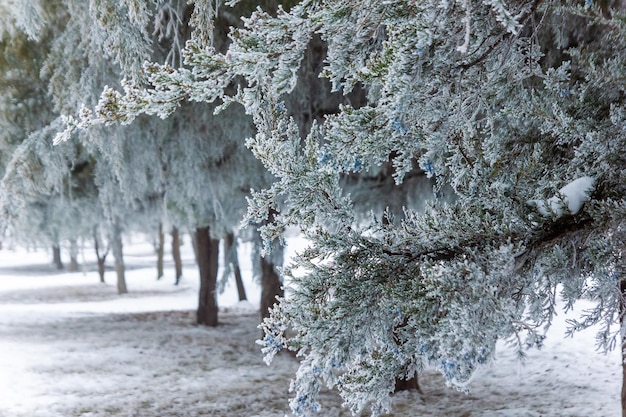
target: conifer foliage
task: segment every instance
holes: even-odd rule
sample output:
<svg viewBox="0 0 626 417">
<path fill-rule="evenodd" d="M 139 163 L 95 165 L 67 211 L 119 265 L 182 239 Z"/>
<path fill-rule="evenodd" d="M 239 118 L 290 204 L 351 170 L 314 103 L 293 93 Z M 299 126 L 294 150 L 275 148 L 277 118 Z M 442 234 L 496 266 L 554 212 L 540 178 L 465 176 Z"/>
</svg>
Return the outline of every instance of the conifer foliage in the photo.
<svg viewBox="0 0 626 417">
<path fill-rule="evenodd" d="M 572 325 L 572 331 L 599 324 L 598 343 L 603 350 L 617 346 L 624 333 L 624 260 L 626 97 L 622 71 L 626 63 L 626 26 L 621 3 L 608 1 L 492 0 L 445 1 L 304 0 L 283 5 L 274 12 L 258 9 L 231 31 L 228 51 L 217 51 L 207 38 L 207 20 L 197 19 L 196 33 L 183 49 L 184 67 L 146 63 L 144 70 L 147 84 L 129 78 L 122 83 L 123 91 L 107 88 L 94 110 L 83 109 L 56 139 L 67 140 L 73 130 L 101 123 L 129 122 L 142 113 L 168 116 L 184 100 L 216 102 L 221 108 L 238 101 L 254 119 L 257 132 L 246 144 L 278 180 L 269 188 L 255 192 L 249 202 L 248 221 L 261 224 L 271 212 L 278 212 L 261 232 L 268 243 L 274 241 L 288 224 L 300 227 L 312 243 L 285 273 L 290 283 L 287 295 L 262 324 L 265 335 L 261 342 L 268 361 L 281 349 L 296 350 L 303 359 L 293 384 L 292 411 L 303 417 L 319 410 L 318 393 L 323 384 L 338 389 L 353 413 L 370 406 L 374 416 L 388 410 L 396 378 L 408 378 L 428 365 L 437 368 L 451 386 L 464 390 L 476 368 L 493 360 L 496 340 L 505 338 L 522 350 L 541 344 L 556 309 L 556 298 L 562 295 L 568 307 L 582 297 L 598 300 L 597 308 Z M 417 168 L 436 180 L 435 195 L 450 186 L 455 198 L 429 203 L 423 211 L 405 210 L 403 218 L 362 220 L 341 184 L 346 175 L 366 171 L 391 161 L 397 183 Z M 327 44 L 327 55 L 320 76 L 328 79 L 333 90 L 348 94 L 356 88 L 367 91 L 368 104 L 354 107 L 349 102 L 319 123 L 314 123 L 303 139 L 286 97 L 302 81 L 301 63 L 309 42 L 318 35 Z"/>
</svg>

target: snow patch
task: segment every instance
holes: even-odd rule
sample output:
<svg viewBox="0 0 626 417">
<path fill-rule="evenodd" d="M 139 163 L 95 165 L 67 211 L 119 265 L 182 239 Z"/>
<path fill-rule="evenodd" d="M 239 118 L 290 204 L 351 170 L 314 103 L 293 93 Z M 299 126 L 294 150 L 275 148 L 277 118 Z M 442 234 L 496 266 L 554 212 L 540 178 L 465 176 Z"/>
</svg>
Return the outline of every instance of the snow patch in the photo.
<svg viewBox="0 0 626 417">
<path fill-rule="evenodd" d="M 557 217 L 562 217 L 565 213 L 564 209 L 567 208 L 569 214 L 577 214 L 580 210 L 585 202 L 589 200 L 589 196 L 595 186 L 595 178 L 588 176 L 584 176 L 573 181 L 560 189 L 558 195 L 554 196 L 547 200 L 542 200 L 536 199 L 528 200 L 528 204 L 536 207 L 538 211 L 542 216 L 547 217 L 554 215 Z"/>
</svg>

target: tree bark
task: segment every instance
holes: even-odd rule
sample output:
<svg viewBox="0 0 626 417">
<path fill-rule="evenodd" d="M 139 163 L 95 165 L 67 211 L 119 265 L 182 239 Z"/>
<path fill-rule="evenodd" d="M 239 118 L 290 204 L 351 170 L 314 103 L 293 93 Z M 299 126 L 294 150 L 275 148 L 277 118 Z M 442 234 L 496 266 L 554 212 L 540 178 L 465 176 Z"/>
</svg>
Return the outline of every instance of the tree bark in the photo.
<svg viewBox="0 0 626 417">
<path fill-rule="evenodd" d="M 117 279 L 117 284 L 118 294 L 124 294 L 128 293 L 125 278 L 125 270 L 123 258 L 123 250 L 121 230 L 118 219 L 116 219 L 112 227 L 112 232 L 111 243 L 114 260 Z"/>
<path fill-rule="evenodd" d="M 100 279 L 100 283 L 105 283 L 105 266 L 106 254 L 105 256 L 97 258 L 97 262 L 98 272 Z"/>
<path fill-rule="evenodd" d="M 238 293 L 239 301 L 247 300 L 247 297 L 242 279 L 241 271 L 240 266 L 238 261 L 237 246 L 235 243 L 235 237 L 233 232 L 231 232 L 226 235 L 225 242 L 225 250 L 228 258 L 227 262 L 230 263 L 235 277 L 236 285 Z"/>
<path fill-rule="evenodd" d="M 209 227 L 198 227 L 195 232 L 195 237 L 197 253 L 197 262 L 199 269 L 200 279 L 199 302 L 197 312 L 197 323 L 203 325 L 215 327 L 218 325 L 218 309 L 216 295 L 219 249 L 219 240 L 211 238 Z"/>
<path fill-rule="evenodd" d="M 70 263 L 68 269 L 68 271 L 75 272 L 79 269 L 77 257 L 78 257 L 78 245 L 76 240 L 72 239 L 71 241 L 70 239 Z"/>
<path fill-rule="evenodd" d="M 53 255 L 53 262 L 56 267 L 59 270 L 63 270 L 64 266 L 61 259 L 61 249 L 59 245 L 53 245 L 52 249 Z"/>
<path fill-rule="evenodd" d="M 109 250 L 109 246 L 102 255 L 100 252 L 100 239 L 98 233 L 97 228 L 94 228 L 94 246 L 97 259 L 97 264 L 99 277 L 101 283 L 105 283 L 105 263 Z"/>
<path fill-rule="evenodd" d="M 282 297 L 284 293 L 282 282 L 276 270 L 276 266 L 274 262 L 282 262 L 283 248 L 279 243 L 273 250 L 273 252 L 265 257 L 260 256 L 261 276 L 261 317 L 265 318 L 270 316 L 270 310 L 277 302 L 276 297 Z M 271 208 L 267 221 L 272 222 L 277 212 Z"/>
<path fill-rule="evenodd" d="M 276 302 L 276 297 L 285 295 L 282 285 L 282 283 L 274 265 L 271 261 L 269 258 L 262 257 L 260 258 L 262 275 L 261 280 L 262 289 L 261 298 L 261 316 L 264 318 L 269 316 L 269 310 L 273 307 Z M 274 250 L 280 250 L 278 247 Z"/>
<path fill-rule="evenodd" d="M 181 247 L 179 232 L 178 228 L 173 227 L 171 234 L 172 234 L 172 256 L 174 261 L 175 267 L 175 285 L 179 285 L 182 274 L 182 262 L 180 250 L 180 245 Z"/>
<path fill-rule="evenodd" d="M 159 221 L 158 230 L 157 256 L 157 280 L 159 280 L 163 277 L 164 273 L 164 241 L 165 239 L 163 229 L 163 224 Z"/>
<path fill-rule="evenodd" d="M 395 385 L 395 392 L 409 390 L 415 390 L 422 394 L 424 394 L 419 384 L 417 373 L 413 378 L 407 379 L 396 378 Z"/>
</svg>

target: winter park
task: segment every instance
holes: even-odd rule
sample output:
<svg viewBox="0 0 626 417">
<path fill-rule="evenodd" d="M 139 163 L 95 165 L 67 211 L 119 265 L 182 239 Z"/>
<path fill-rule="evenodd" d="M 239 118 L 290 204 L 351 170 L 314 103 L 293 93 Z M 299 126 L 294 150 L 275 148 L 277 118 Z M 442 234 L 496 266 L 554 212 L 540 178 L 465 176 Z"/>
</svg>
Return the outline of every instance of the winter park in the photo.
<svg viewBox="0 0 626 417">
<path fill-rule="evenodd" d="M 0 0 L 0 417 L 349 417 L 609 417 L 626 415 L 626 2 L 611 0 L 261 0 Z"/>
</svg>

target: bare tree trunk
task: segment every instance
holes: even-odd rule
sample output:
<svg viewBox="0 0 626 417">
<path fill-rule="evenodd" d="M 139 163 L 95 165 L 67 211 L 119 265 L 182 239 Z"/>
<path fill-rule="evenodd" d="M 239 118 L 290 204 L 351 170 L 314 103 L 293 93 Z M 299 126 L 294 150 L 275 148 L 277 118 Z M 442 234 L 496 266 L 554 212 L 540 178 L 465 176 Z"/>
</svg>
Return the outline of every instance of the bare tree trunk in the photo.
<svg viewBox="0 0 626 417">
<path fill-rule="evenodd" d="M 178 228 L 173 227 L 171 234 L 172 234 L 172 254 L 175 266 L 175 285 L 178 285 L 182 276 L 182 263 L 180 249 L 180 245 L 181 247 L 179 232 Z"/>
<path fill-rule="evenodd" d="M 101 257 L 97 255 L 97 262 L 98 272 L 100 280 L 101 283 L 105 283 L 105 269 L 106 253 L 105 255 Z"/>
<path fill-rule="evenodd" d="M 283 256 L 283 249 L 281 245 L 276 245 L 272 252 L 264 257 L 260 256 L 261 274 L 261 304 L 260 306 L 262 318 L 269 317 L 270 313 L 269 311 L 277 302 L 276 297 L 283 297 L 284 293 L 281 279 L 276 270 L 276 266 L 282 266 Z M 272 209 L 269 214 L 268 221 L 272 222 L 277 212 Z"/>
<path fill-rule="evenodd" d="M 56 267 L 59 270 L 63 270 L 64 266 L 61 259 L 61 249 L 59 245 L 53 245 L 52 249 L 53 255 L 53 262 Z"/>
<path fill-rule="evenodd" d="M 101 283 L 105 283 L 105 263 L 109 250 L 109 245 L 103 254 L 100 253 L 100 244 L 101 240 L 98 234 L 97 228 L 94 228 L 94 246 L 97 259 L 97 264 L 99 277 Z"/>
<path fill-rule="evenodd" d="M 157 256 L 157 280 L 159 280 L 163 277 L 164 273 L 164 244 L 165 239 L 163 229 L 163 224 L 159 221 L 158 230 Z"/>
<path fill-rule="evenodd" d="M 125 270 L 123 258 L 123 250 L 121 230 L 118 219 L 115 219 L 112 229 L 111 243 L 115 266 L 116 276 L 117 274 L 117 284 L 118 294 L 123 294 L 128 293 L 125 278 Z"/>
<path fill-rule="evenodd" d="M 197 313 L 197 323 L 203 325 L 215 327 L 218 325 L 218 309 L 216 295 L 219 249 L 219 240 L 211 238 L 209 227 L 198 227 L 195 232 L 195 236 L 197 252 L 197 262 L 200 274 L 200 280 L 199 301 Z"/>
<path fill-rule="evenodd" d="M 227 256 L 227 260 L 231 265 L 234 274 L 238 293 L 239 301 L 247 300 L 247 297 L 242 279 L 241 271 L 240 266 L 238 260 L 237 247 L 234 234 L 235 233 L 231 232 L 226 235 L 225 242 L 225 249 Z"/>
<path fill-rule="evenodd" d="M 70 263 L 68 269 L 68 271 L 75 272 L 79 269 L 77 257 L 78 257 L 78 245 L 76 240 L 72 239 L 71 241 L 70 239 Z"/>
</svg>

